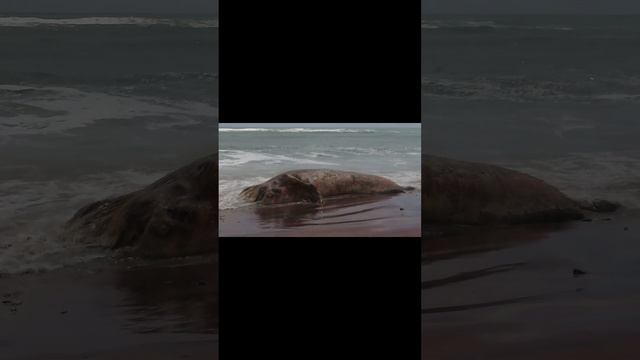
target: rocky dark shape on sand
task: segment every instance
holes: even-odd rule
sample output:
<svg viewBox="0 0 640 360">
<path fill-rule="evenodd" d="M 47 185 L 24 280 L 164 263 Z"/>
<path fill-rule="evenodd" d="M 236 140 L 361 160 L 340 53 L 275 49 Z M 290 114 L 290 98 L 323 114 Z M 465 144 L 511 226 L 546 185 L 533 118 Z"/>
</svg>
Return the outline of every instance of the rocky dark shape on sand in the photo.
<svg viewBox="0 0 640 360">
<path fill-rule="evenodd" d="M 65 240 L 113 249 L 126 248 L 128 253 L 148 257 L 172 257 L 207 253 L 217 249 L 218 211 L 217 153 L 198 160 L 169 174 L 143 189 L 124 195 L 95 202 L 80 209 L 66 224 L 62 235 Z"/>
<path fill-rule="evenodd" d="M 295 170 L 280 174 L 263 183 L 246 188 L 240 193 L 247 201 L 258 202 L 263 205 L 279 204 L 300 202 L 321 203 L 323 198 L 344 195 L 369 194 L 387 194 L 400 193 L 414 188 L 408 187 L 403 187 L 388 179 L 378 176 L 354 172 L 325 169 L 313 169 L 309 170 Z"/>
<path fill-rule="evenodd" d="M 576 277 L 581 276 L 587 274 L 587 272 L 583 270 L 576 268 L 574 268 L 572 272 L 573 276 Z"/>
<path fill-rule="evenodd" d="M 616 210 L 619 205 L 603 200 L 588 202 L 573 200 L 548 183 L 529 175 L 516 171 L 492 165 L 454 160 L 433 156 L 423 155 L 423 223 L 466 224 L 473 225 L 548 222 L 584 219 L 584 211 L 607 212 Z"/>
</svg>

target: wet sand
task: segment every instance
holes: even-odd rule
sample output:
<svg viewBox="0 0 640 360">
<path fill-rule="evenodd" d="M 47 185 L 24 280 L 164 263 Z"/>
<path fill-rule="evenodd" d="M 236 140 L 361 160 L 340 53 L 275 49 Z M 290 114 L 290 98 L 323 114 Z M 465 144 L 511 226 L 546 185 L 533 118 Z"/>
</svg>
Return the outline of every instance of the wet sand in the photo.
<svg viewBox="0 0 640 360">
<path fill-rule="evenodd" d="M 423 359 L 563 359 L 640 358 L 640 349 L 636 344 L 640 334 L 640 237 L 640 213 L 627 211 L 618 214 L 596 217 L 591 220 L 560 224 L 490 228 L 459 228 L 441 233 L 442 229 L 425 229 L 432 234 L 423 240 L 422 293 L 422 335 Z"/>
<path fill-rule="evenodd" d="M 295 236 L 304 237 L 309 236 L 378 237 L 421 237 L 421 194 L 415 191 L 396 195 L 383 195 L 350 197 L 327 199 L 322 207 L 316 205 L 304 204 L 273 206 L 258 206 L 252 205 L 231 210 L 221 210 L 219 217 L 219 236 L 235 237 L 242 236 Z"/>
<path fill-rule="evenodd" d="M 3 276 L 0 280 L 0 359 L 218 359 L 218 326 L 216 260 L 214 256 L 147 262 L 132 259 L 124 260 L 104 259 L 43 273 Z"/>
</svg>

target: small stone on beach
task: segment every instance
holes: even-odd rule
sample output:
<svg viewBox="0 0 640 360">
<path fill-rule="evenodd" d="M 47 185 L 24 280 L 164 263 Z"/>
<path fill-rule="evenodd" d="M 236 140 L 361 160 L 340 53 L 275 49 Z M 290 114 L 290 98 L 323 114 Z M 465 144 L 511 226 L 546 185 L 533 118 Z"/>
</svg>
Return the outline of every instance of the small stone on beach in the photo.
<svg viewBox="0 0 640 360">
<path fill-rule="evenodd" d="M 586 272 L 580 269 L 576 268 L 574 268 L 573 271 L 573 276 L 575 277 L 587 274 Z"/>
</svg>

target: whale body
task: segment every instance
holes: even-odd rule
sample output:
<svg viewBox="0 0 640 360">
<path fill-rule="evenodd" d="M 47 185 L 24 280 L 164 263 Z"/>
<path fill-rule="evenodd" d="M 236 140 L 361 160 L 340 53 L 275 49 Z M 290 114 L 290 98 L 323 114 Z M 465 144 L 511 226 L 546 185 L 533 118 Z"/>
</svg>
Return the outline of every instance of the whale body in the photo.
<svg viewBox="0 0 640 360">
<path fill-rule="evenodd" d="M 245 188 L 240 194 L 246 201 L 257 202 L 263 205 L 267 205 L 300 202 L 321 203 L 323 198 L 344 195 L 371 194 L 389 194 L 400 193 L 414 188 L 408 187 L 403 187 L 388 179 L 379 176 L 348 171 L 324 169 L 306 169 L 290 171 L 280 174 L 260 184 Z"/>
<path fill-rule="evenodd" d="M 590 202 L 571 199 L 553 186 L 535 177 L 513 170 L 493 165 L 455 160 L 434 156 L 422 155 L 423 171 L 423 204 L 422 208 L 423 224 L 469 224 L 473 225 L 486 224 L 527 223 L 578 220 L 585 217 L 585 211 L 598 212 L 616 211 L 618 205 L 605 200 L 599 200 Z"/>
<path fill-rule="evenodd" d="M 122 249 L 133 255 L 147 257 L 169 257 L 202 254 L 217 250 L 218 240 L 218 176 L 217 153 L 198 160 L 167 175 L 143 189 L 127 194 L 95 202 L 80 209 L 64 226 L 62 237 L 65 241 L 113 249 Z"/>
</svg>

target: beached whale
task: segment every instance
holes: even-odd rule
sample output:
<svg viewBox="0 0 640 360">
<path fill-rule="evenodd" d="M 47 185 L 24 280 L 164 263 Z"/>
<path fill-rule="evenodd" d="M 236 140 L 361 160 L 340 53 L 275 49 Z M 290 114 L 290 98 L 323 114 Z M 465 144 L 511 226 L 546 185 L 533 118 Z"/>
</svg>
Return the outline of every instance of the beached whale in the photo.
<svg viewBox="0 0 640 360">
<path fill-rule="evenodd" d="M 263 183 L 245 188 L 240 194 L 245 200 L 259 203 L 263 205 L 279 204 L 300 202 L 321 203 L 323 198 L 344 195 L 371 194 L 387 194 L 400 193 L 414 188 L 408 187 L 403 187 L 388 179 L 378 176 L 347 171 L 324 169 L 306 169 L 286 172 L 272 178 Z"/>
<path fill-rule="evenodd" d="M 133 255 L 152 257 L 169 257 L 199 254 L 216 251 L 218 243 L 218 176 L 217 153 L 198 160 L 167 175 L 143 189 L 124 195 L 95 202 L 80 209 L 66 224 L 61 237 L 66 241 L 114 249 L 124 248 Z"/>
<path fill-rule="evenodd" d="M 423 167 L 423 204 L 422 209 L 423 223 L 440 224 L 485 224 L 550 222 L 583 219 L 586 212 L 602 212 L 615 211 L 619 205 L 603 200 L 589 202 L 571 199 L 553 186 L 535 177 L 516 171 L 493 165 L 454 160 L 440 157 L 423 155 L 422 161 Z"/>
</svg>

